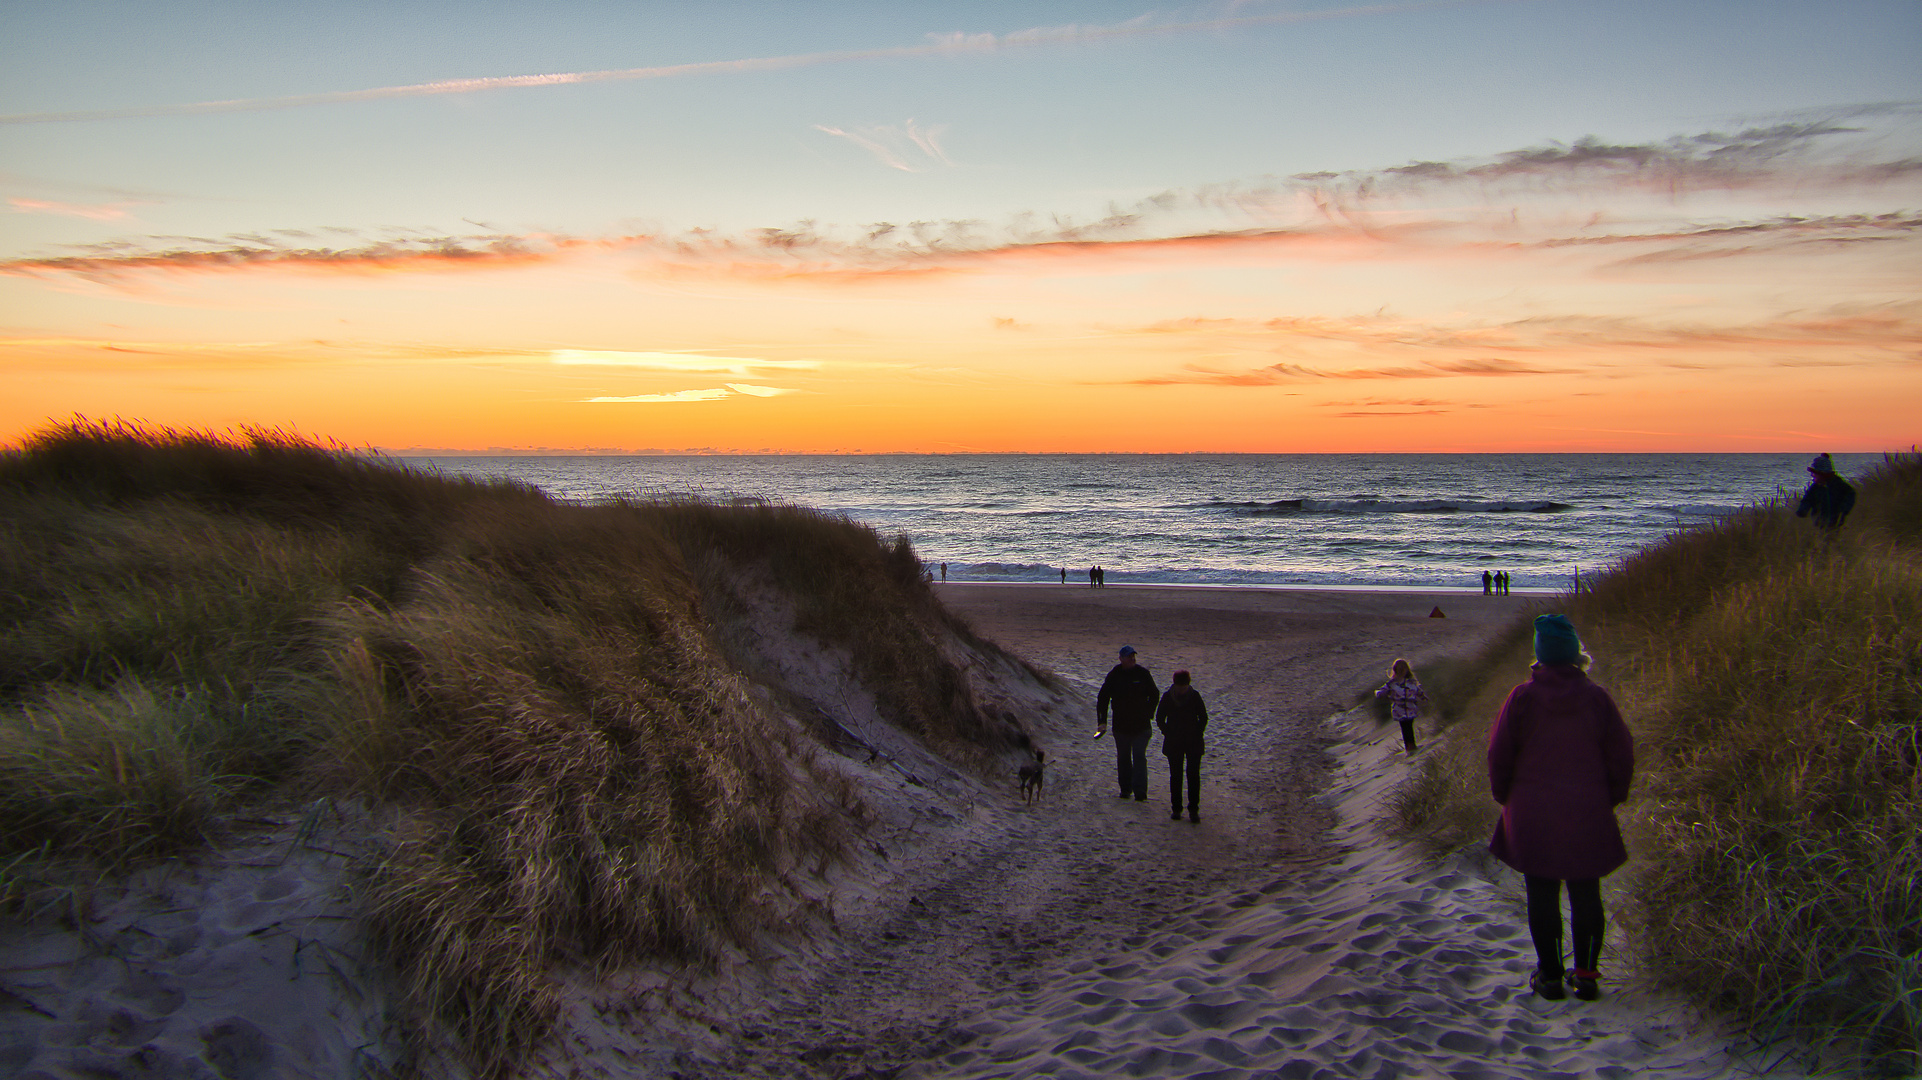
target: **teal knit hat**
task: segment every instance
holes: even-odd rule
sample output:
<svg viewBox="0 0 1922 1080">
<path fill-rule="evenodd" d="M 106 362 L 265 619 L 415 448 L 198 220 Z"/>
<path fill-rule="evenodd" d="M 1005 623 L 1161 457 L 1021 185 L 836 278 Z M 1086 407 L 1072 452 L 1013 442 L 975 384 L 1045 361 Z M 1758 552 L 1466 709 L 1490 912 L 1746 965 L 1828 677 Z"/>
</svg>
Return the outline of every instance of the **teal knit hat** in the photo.
<svg viewBox="0 0 1922 1080">
<path fill-rule="evenodd" d="M 1540 663 L 1550 665 L 1564 665 L 1577 664 L 1581 658 L 1581 643 L 1573 626 L 1566 616 L 1559 614 L 1544 614 L 1536 617 L 1534 621 L 1534 653 Z"/>
</svg>

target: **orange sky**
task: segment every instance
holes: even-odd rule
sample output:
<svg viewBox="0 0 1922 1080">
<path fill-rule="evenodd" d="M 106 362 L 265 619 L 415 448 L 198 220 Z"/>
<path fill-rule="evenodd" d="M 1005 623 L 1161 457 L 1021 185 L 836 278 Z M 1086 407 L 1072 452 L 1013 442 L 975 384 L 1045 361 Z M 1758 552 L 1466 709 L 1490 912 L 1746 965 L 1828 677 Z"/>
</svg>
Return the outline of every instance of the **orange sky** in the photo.
<svg viewBox="0 0 1922 1080">
<path fill-rule="evenodd" d="M 528 247 L 507 254 L 375 253 L 348 259 L 275 258 L 236 264 L 175 255 L 97 264 L 17 267 L 0 281 L 0 296 L 43 325 L 0 341 L 9 382 L 0 428 L 20 434 L 72 413 L 218 430 L 258 422 L 380 448 L 716 449 L 738 451 L 1330 451 L 1890 449 L 1915 442 L 1922 385 L 1914 220 L 1873 228 L 1854 223 L 1723 236 L 1640 235 L 1604 241 L 1463 227 L 1360 229 L 1348 223 L 1238 235 L 1006 245 L 957 253 L 854 250 L 835 245 L 690 251 L 649 239 Z"/>
</svg>

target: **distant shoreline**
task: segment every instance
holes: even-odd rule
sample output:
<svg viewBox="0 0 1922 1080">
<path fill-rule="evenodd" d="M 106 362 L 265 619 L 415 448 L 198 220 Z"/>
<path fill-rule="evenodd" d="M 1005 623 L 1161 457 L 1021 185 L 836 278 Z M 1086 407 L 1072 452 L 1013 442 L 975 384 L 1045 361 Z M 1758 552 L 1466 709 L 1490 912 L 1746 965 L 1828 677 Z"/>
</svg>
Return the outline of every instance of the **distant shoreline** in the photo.
<svg viewBox="0 0 1922 1080">
<path fill-rule="evenodd" d="M 1256 584 L 1151 582 L 1147 583 L 1116 583 L 1101 588 L 1141 590 L 1321 593 L 1341 594 L 1346 593 L 1447 596 L 1452 598 L 1488 595 L 1491 600 L 1503 598 L 1482 592 L 1479 586 L 1463 586 L 1290 584 L 1260 583 Z M 1044 581 L 1007 581 L 955 579 L 935 582 L 939 586 L 1042 588 L 1091 588 L 1085 580 L 1076 581 L 1072 579 L 1065 583 Z M 1565 590 L 1516 587 L 1510 591 L 1509 596 L 1548 598 L 1564 595 Z"/>
</svg>

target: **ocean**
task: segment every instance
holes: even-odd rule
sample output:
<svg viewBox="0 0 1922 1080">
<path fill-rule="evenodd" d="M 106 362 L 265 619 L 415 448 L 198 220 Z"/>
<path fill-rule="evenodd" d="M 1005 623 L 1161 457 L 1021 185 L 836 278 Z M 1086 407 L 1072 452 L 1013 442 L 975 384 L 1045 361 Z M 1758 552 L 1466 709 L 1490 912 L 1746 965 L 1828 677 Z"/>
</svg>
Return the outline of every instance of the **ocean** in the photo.
<svg viewBox="0 0 1922 1080">
<path fill-rule="evenodd" d="M 887 539 L 904 534 L 936 572 L 945 563 L 949 580 L 1015 582 L 1086 581 L 1088 567 L 1100 565 L 1111 584 L 1480 589 L 1483 571 L 1507 571 L 1516 589 L 1557 591 L 1647 545 L 1757 502 L 1800 495 L 1813 452 L 1793 454 L 990 455 L 517 457 L 403 458 L 405 465 L 456 475 L 512 478 L 568 501 L 695 496 L 724 502 L 761 500 L 812 506 L 870 526 Z M 1881 460 L 1879 454 L 1833 455 L 1842 473 L 1856 477 Z"/>
</svg>

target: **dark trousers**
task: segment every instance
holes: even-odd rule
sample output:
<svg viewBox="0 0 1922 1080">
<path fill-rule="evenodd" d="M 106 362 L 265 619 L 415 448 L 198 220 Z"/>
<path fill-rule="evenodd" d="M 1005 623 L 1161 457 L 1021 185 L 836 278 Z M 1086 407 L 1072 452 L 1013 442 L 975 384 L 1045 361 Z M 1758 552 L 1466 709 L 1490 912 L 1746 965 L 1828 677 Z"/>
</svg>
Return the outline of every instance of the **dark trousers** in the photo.
<svg viewBox="0 0 1922 1080">
<path fill-rule="evenodd" d="M 1125 797 L 1131 795 L 1139 799 L 1146 799 L 1148 778 L 1146 754 L 1153 729 L 1147 729 L 1138 734 L 1127 734 L 1117 731 L 1114 736 L 1117 753 L 1117 772 L 1121 795 Z"/>
<path fill-rule="evenodd" d="M 1538 956 L 1538 967 L 1544 976 L 1559 977 L 1564 973 L 1562 953 L 1561 880 L 1525 874 L 1530 934 Z M 1573 968 L 1597 971 L 1605 926 L 1599 879 L 1566 881 L 1569 896 L 1570 920 L 1574 949 Z"/>
<path fill-rule="evenodd" d="M 1187 806 L 1190 811 L 1198 810 L 1201 786 L 1200 775 L 1202 752 L 1191 749 L 1172 752 L 1167 755 L 1170 772 L 1170 787 L 1173 810 L 1179 811 L 1182 807 L 1183 779 L 1184 770 L 1187 778 L 1188 797 Z"/>
<path fill-rule="evenodd" d="M 1414 719 L 1401 719 L 1399 723 L 1402 733 L 1406 749 L 1410 752 L 1417 751 L 1417 746 L 1414 731 Z"/>
</svg>

